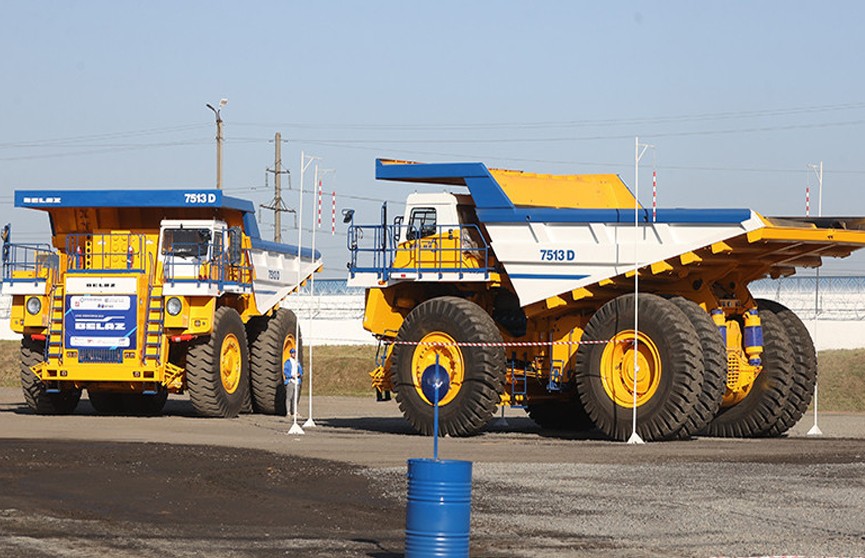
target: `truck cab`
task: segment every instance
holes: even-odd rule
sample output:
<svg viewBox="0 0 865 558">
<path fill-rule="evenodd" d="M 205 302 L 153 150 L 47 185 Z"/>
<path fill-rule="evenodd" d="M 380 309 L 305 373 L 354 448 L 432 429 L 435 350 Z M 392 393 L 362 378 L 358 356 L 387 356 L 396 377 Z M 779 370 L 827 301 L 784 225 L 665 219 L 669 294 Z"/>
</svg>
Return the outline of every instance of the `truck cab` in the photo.
<svg viewBox="0 0 865 558">
<path fill-rule="evenodd" d="M 416 193 L 407 196 L 405 214 L 395 217 L 392 224 L 386 222 L 386 210 L 383 206 L 381 225 L 375 226 L 360 226 L 352 224 L 349 228 L 349 247 L 352 258 L 349 284 L 355 286 L 371 286 L 382 280 L 390 282 L 463 280 L 488 281 L 494 265 L 491 251 L 478 222 L 471 196 L 449 193 Z"/>
</svg>

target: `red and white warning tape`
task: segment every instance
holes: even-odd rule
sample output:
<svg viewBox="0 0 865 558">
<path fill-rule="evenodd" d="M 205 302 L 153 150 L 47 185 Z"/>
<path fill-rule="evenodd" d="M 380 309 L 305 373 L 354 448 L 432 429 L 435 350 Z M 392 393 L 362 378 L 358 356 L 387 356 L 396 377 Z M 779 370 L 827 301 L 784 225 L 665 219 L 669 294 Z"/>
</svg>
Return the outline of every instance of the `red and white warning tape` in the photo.
<svg viewBox="0 0 865 558">
<path fill-rule="evenodd" d="M 431 342 L 409 341 L 392 340 L 384 339 L 382 343 L 396 345 L 418 345 L 438 347 L 458 346 L 471 347 L 535 347 L 557 345 L 606 344 L 611 342 L 611 340 L 593 340 L 538 342 L 533 341 L 517 342 Z"/>
</svg>

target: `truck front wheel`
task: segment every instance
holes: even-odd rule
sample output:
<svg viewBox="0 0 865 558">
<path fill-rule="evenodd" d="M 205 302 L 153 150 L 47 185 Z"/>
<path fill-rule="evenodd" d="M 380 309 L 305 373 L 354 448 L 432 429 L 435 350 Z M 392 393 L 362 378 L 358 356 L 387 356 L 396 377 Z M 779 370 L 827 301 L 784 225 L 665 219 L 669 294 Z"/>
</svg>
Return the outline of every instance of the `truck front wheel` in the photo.
<svg viewBox="0 0 865 558">
<path fill-rule="evenodd" d="M 20 376 L 24 397 L 29 408 L 36 413 L 45 415 L 56 414 L 71 414 L 77 406 L 81 396 L 81 390 L 75 388 L 63 390 L 59 392 L 48 392 L 46 385 L 32 372 L 31 367 L 44 361 L 45 342 L 35 340 L 25 335 L 21 340 L 20 355 Z"/>
<path fill-rule="evenodd" d="M 503 390 L 503 379 L 505 360 L 501 334 L 489 314 L 472 302 L 456 297 L 439 297 L 424 302 L 411 311 L 400 328 L 392 355 L 393 384 L 400 410 L 416 431 L 426 435 L 433 434 L 433 403 L 423 389 L 422 381 L 437 365 L 447 373 L 450 388 L 439 397 L 440 417 L 439 435 L 470 436 L 480 431 L 493 416 Z"/>
<path fill-rule="evenodd" d="M 631 434 L 634 400 L 637 407 L 637 433 L 646 441 L 669 439 L 675 436 L 688 419 L 698 401 L 702 384 L 703 364 L 699 337 L 690 321 L 672 302 L 651 294 L 639 294 L 639 330 L 634 343 L 634 295 L 619 296 L 601 307 L 590 319 L 583 334 L 583 340 L 598 342 L 580 345 L 576 358 L 577 388 L 584 406 L 597 427 L 613 439 L 624 440 Z M 635 386 L 635 354 L 637 366 Z"/>
<path fill-rule="evenodd" d="M 187 384 L 189 389 L 191 402 L 198 413 L 204 416 L 229 418 L 236 417 L 241 411 L 248 397 L 249 381 L 249 358 L 246 334 L 243 322 L 236 310 L 228 307 L 219 307 L 214 314 L 214 326 L 211 336 L 197 339 L 190 346 L 187 355 Z"/>
</svg>

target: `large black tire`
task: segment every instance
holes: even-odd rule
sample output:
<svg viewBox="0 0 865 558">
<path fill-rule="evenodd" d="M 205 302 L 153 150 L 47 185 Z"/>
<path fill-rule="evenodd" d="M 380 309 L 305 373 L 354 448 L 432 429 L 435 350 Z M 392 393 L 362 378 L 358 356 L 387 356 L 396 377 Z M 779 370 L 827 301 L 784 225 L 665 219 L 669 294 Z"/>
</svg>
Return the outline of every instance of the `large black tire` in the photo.
<svg viewBox="0 0 865 558">
<path fill-rule="evenodd" d="M 161 415 L 167 400 L 168 392 L 165 388 L 160 388 L 155 394 L 131 393 L 122 394 L 122 402 L 124 413 L 136 416 L 156 416 Z"/>
<path fill-rule="evenodd" d="M 157 393 L 153 394 L 112 392 L 108 391 L 94 391 L 88 390 L 88 397 L 91 405 L 99 414 L 110 415 L 157 416 L 161 414 L 167 400 L 168 390 L 161 388 Z"/>
<path fill-rule="evenodd" d="M 703 432 L 708 435 L 722 437 L 756 437 L 764 435 L 776 424 L 784 414 L 791 391 L 794 363 L 793 348 L 779 318 L 770 312 L 760 313 L 762 325 L 764 348 L 762 356 L 763 369 L 757 377 L 751 390 L 745 398 L 737 404 L 721 409 Z"/>
<path fill-rule="evenodd" d="M 190 344 L 187 356 L 187 383 L 192 404 L 201 416 L 229 418 L 236 417 L 242 409 L 248 395 L 249 383 L 249 355 L 246 334 L 243 322 L 236 310 L 228 307 L 219 307 L 214 314 L 214 326 L 211 336 L 199 338 Z M 223 381 L 223 368 L 234 371 L 226 375 L 226 382 Z M 222 356 L 224 350 L 228 351 L 227 357 L 224 364 Z"/>
<path fill-rule="evenodd" d="M 560 400 L 542 401 L 528 404 L 526 411 L 529 417 L 543 429 L 570 431 L 584 431 L 594 428 L 594 424 L 584 408 L 578 396 L 575 394 L 566 400 Z"/>
<path fill-rule="evenodd" d="M 818 370 L 816 349 L 807 328 L 800 318 L 790 309 L 777 302 L 758 298 L 757 302 L 761 317 L 767 312 L 775 314 L 779 319 L 785 330 L 793 348 L 794 364 L 790 396 L 781 416 L 776 423 L 764 433 L 769 436 L 780 436 L 796 424 L 806 412 L 812 400 L 817 379 Z"/>
<path fill-rule="evenodd" d="M 44 361 L 45 342 L 35 340 L 25 335 L 21 340 L 20 355 L 20 377 L 25 401 L 30 409 L 36 413 L 45 415 L 58 414 L 71 414 L 77 406 L 81 396 L 81 390 L 73 388 L 64 390 L 58 393 L 48 393 L 45 384 L 32 372 L 31 367 Z"/>
<path fill-rule="evenodd" d="M 675 436 L 691 415 L 700 395 L 703 371 L 702 357 L 698 335 L 685 314 L 669 301 L 652 294 L 639 294 L 640 333 L 648 337 L 656 348 L 661 370 L 655 373 L 656 391 L 637 407 L 637 433 L 646 441 L 669 439 Z M 621 395 L 623 403 L 617 403 L 608 392 L 603 377 L 613 380 L 619 370 L 630 365 L 627 358 L 622 358 L 622 368 L 613 368 L 615 361 L 609 360 L 610 370 L 602 370 L 602 357 L 606 351 L 613 351 L 614 344 L 580 344 L 576 358 L 576 384 L 584 407 L 596 426 L 612 439 L 625 440 L 631 435 L 633 406 L 626 393 Z M 633 331 L 634 317 L 634 294 L 619 296 L 603 306 L 589 320 L 583 335 L 585 340 L 611 340 L 619 333 Z"/>
<path fill-rule="evenodd" d="M 440 406 L 439 435 L 468 436 L 478 433 L 494 415 L 502 393 L 505 363 L 503 346 L 458 346 L 463 366 L 464 380 L 452 400 Z M 419 342 L 428 334 L 443 333 L 458 342 L 501 343 L 502 337 L 492 318 L 479 306 L 464 299 L 449 296 L 431 299 L 414 308 L 405 319 L 398 333 L 397 342 Z M 418 392 L 420 371 L 412 370 L 412 361 L 416 351 L 429 350 L 426 346 L 397 344 L 392 351 L 392 380 L 400 410 L 416 431 L 426 435 L 433 434 L 433 405 Z"/>
<path fill-rule="evenodd" d="M 123 394 L 117 392 L 101 391 L 95 391 L 88 389 L 88 398 L 91 405 L 99 414 L 110 415 L 120 415 L 124 413 L 124 407 Z"/>
<path fill-rule="evenodd" d="M 271 316 L 256 319 L 247 329 L 250 335 L 251 379 L 252 404 L 255 412 L 272 415 L 285 416 L 287 413 L 283 372 L 285 343 L 293 344 L 297 325 L 297 318 L 293 311 L 281 308 Z M 302 336 L 297 328 L 298 337 L 297 348 L 298 361 L 303 362 Z"/>
<path fill-rule="evenodd" d="M 670 299 L 688 318 L 694 327 L 699 338 L 702 350 L 703 366 L 704 371 L 701 392 L 693 411 L 679 433 L 678 438 L 688 438 L 703 430 L 719 411 L 726 388 L 727 368 L 727 352 L 724 340 L 710 315 L 695 303 L 682 297 L 675 297 Z"/>
</svg>

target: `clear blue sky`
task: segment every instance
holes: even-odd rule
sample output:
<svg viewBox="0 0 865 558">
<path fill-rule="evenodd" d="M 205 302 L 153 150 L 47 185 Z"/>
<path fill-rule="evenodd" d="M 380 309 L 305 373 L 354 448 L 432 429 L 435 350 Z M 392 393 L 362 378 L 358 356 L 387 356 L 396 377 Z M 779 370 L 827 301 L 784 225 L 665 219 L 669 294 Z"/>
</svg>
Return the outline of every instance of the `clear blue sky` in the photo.
<svg viewBox="0 0 865 558">
<path fill-rule="evenodd" d="M 325 190 L 337 190 L 339 207 L 356 206 L 359 222 L 376 222 L 379 204 L 348 197 L 401 200 L 413 187 L 373 181 L 373 160 L 379 156 L 431 161 L 481 160 L 492 166 L 556 173 L 615 172 L 633 186 L 634 135 L 654 145 L 661 207 L 751 207 L 767 215 L 803 214 L 809 163 L 825 162 L 823 214 L 865 214 L 865 74 L 864 3 L 856 2 L 407 2 L 5 1 L 0 9 L 0 221 L 12 221 L 18 240 L 44 240 L 47 224 L 38 213 L 10 208 L 14 188 L 160 188 L 211 187 L 215 184 L 214 121 L 206 105 L 226 96 L 224 178 L 226 192 L 264 204 L 273 196 L 265 187 L 265 168 L 273 164 L 273 133 L 283 133 L 283 159 L 297 188 L 300 151 L 322 157 L 321 167 L 336 170 L 325 177 Z M 318 236 L 330 278 L 342 276 L 346 259 L 343 237 Z M 641 200 L 648 205 L 653 154 L 648 153 L 641 174 Z M 272 217 L 264 215 L 262 230 L 272 235 Z M 296 239 L 291 216 L 284 234 Z M 305 220 L 310 222 L 311 199 L 306 199 Z M 296 205 L 296 191 L 287 194 L 287 204 Z M 846 268 L 865 272 L 865 263 Z"/>
</svg>

